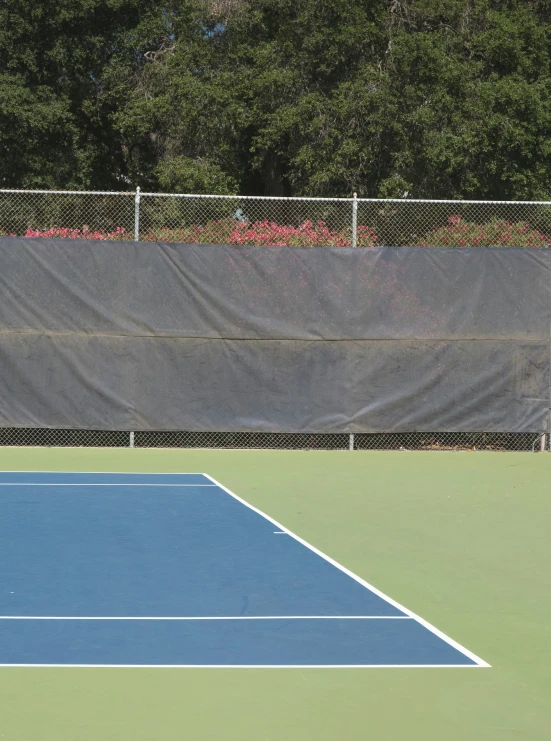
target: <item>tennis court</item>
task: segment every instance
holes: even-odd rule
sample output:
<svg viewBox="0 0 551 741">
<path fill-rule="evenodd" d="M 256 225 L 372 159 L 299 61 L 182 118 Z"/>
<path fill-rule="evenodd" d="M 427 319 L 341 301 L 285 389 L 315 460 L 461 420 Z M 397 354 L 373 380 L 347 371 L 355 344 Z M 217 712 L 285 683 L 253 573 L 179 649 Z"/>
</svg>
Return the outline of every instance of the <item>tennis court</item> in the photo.
<svg viewBox="0 0 551 741">
<path fill-rule="evenodd" d="M 5 449 L 0 452 L 2 584 L 1 664 L 29 664 L 0 667 L 1 735 L 8 739 L 136 738 L 313 739 L 354 738 L 372 734 L 375 738 L 544 739 L 549 727 L 550 652 L 549 457 L 529 454 L 288 452 L 53 449 Z M 411 617 L 411 612 L 436 627 L 437 635 Z M 185 471 L 207 471 L 211 478 L 183 475 Z M 492 667 L 478 668 L 469 653 Z"/>
<path fill-rule="evenodd" d="M 202 666 L 486 666 L 486 663 L 342 567 L 219 484 L 208 474 L 58 473 L 36 472 L 0 473 L 0 559 L 4 566 L 6 584 L 1 607 L 0 662 L 7 665 Z M 54 576 L 63 560 L 68 563 Z"/>
</svg>

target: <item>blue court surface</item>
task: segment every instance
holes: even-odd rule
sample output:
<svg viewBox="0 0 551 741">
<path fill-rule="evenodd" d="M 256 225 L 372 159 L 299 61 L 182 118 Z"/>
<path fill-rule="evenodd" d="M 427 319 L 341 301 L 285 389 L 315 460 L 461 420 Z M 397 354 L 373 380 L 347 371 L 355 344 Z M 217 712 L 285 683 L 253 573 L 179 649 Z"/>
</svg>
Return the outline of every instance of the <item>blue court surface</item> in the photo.
<svg viewBox="0 0 551 741">
<path fill-rule="evenodd" d="M 0 472 L 0 665 L 99 666 L 341 667 L 346 666 L 488 666 L 482 660 L 314 548 L 204 474 L 164 474 Z"/>
</svg>

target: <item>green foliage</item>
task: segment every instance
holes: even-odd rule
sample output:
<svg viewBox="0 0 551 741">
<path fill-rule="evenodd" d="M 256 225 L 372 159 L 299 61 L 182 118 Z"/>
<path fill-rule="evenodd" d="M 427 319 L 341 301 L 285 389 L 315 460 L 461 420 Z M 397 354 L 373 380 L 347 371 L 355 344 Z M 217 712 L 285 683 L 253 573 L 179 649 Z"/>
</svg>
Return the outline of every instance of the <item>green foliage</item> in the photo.
<svg viewBox="0 0 551 741">
<path fill-rule="evenodd" d="M 551 4 L 550 0 L 183 0 L 4 0 L 0 6 L 0 184 L 4 187 L 134 188 L 175 191 L 283 195 L 359 195 L 551 200 Z"/>
<path fill-rule="evenodd" d="M 109 123 L 110 111 L 105 99 L 103 79 L 117 49 L 125 47 L 130 30 L 138 24 L 151 3 L 146 0 L 3 0 L 0 8 L 0 187 L 120 187 L 124 169 L 124 158 L 119 136 Z"/>
<path fill-rule="evenodd" d="M 202 159 L 179 155 L 161 160 L 156 169 L 159 184 L 164 192 L 208 194 L 236 194 L 236 182 L 232 177 L 224 172 L 218 164 Z"/>
</svg>

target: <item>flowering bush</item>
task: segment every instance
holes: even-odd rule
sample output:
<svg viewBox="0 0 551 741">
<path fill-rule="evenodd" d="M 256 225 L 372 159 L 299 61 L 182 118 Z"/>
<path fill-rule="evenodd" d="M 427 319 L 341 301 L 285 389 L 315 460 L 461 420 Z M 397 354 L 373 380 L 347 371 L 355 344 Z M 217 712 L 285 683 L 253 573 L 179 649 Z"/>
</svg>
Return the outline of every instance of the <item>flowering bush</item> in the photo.
<svg viewBox="0 0 551 741">
<path fill-rule="evenodd" d="M 236 223 L 233 219 L 223 219 L 225 220 L 211 221 L 202 226 L 194 225 L 187 225 L 175 228 L 167 227 L 163 227 L 155 229 L 151 229 L 139 236 L 142 241 L 165 242 L 174 242 L 188 244 L 226 244 L 230 243 L 232 231 L 235 227 Z"/>
<path fill-rule="evenodd" d="M 267 220 L 253 222 L 225 219 L 209 222 L 202 226 L 192 225 L 175 228 L 152 229 L 141 235 L 141 241 L 174 242 L 190 244 L 226 244 L 260 246 L 303 246 L 308 247 L 323 246 L 351 247 L 351 236 L 347 230 L 338 231 L 329 229 L 324 221 L 312 222 L 307 220 L 298 226 L 281 225 Z M 47 230 L 26 229 L 25 237 L 39 237 L 77 239 L 119 240 L 132 238 L 122 226 L 110 232 L 99 230 L 90 231 L 86 226 L 81 229 L 59 228 L 54 227 Z M 373 246 L 378 238 L 369 227 L 359 226 L 357 230 L 357 246 Z"/>
<path fill-rule="evenodd" d="M 141 241 L 172 242 L 187 244 L 226 244 L 260 246 L 320 247 L 326 246 L 351 247 L 350 229 L 331 230 L 324 221 L 313 222 L 307 220 L 298 226 L 282 225 L 269 220 L 250 222 L 228 218 L 210 221 L 203 225 L 190 225 L 174 228 L 165 227 L 146 231 L 140 235 Z M 512 223 L 506 220 L 497 219 L 481 224 L 465 221 L 458 215 L 451 215 L 445 225 L 429 232 L 426 237 L 411 245 L 423 247 L 468 247 L 485 246 L 542 248 L 551 246 L 551 237 L 523 222 Z M 118 227 L 111 231 L 91 230 L 85 226 L 81 228 L 54 227 L 44 230 L 28 228 L 23 237 L 38 237 L 118 241 L 134 238 L 124 227 Z M 357 228 L 357 247 L 371 247 L 377 245 L 378 237 L 372 228 L 361 224 Z"/>
<path fill-rule="evenodd" d="M 512 223 L 506 220 L 496 219 L 484 224 L 478 224 L 465 221 L 458 215 L 451 215 L 446 225 L 428 233 L 426 241 L 418 244 L 423 247 L 438 246 L 463 247 L 482 246 L 517 247 L 528 247 L 541 248 L 551 246 L 551 237 L 533 228 L 526 222 L 520 222 Z"/>
<path fill-rule="evenodd" d="M 114 231 L 108 232 L 100 230 L 91 230 L 86 226 L 81 229 L 75 229 L 63 227 L 53 227 L 45 231 L 35 230 L 29 227 L 24 235 L 24 237 L 35 237 L 56 238 L 79 239 L 106 240 L 122 240 L 126 238 L 126 230 L 122 227 L 117 227 Z"/>
<path fill-rule="evenodd" d="M 55 238 L 76 239 L 121 241 L 130 238 L 123 227 L 118 227 L 112 231 L 108 232 L 101 230 L 91 230 L 85 226 L 81 229 L 62 227 L 53 227 L 47 230 L 38 230 L 29 227 L 22 236 L 28 238 Z M 19 235 L 0 230 L 0 236 L 6 236 L 15 237 Z"/>
<path fill-rule="evenodd" d="M 351 235 L 345 231 L 332 230 L 321 220 L 316 223 L 305 221 L 299 226 L 281 225 L 268 220 L 252 222 L 228 219 L 210 222 L 204 226 L 192 226 L 175 229 L 165 228 L 149 232 L 142 238 L 149 241 L 156 241 L 190 243 L 219 243 L 258 246 L 288 246 L 299 247 L 331 246 L 344 247 L 351 246 Z M 377 239 L 375 233 L 368 227 L 359 226 L 357 232 L 357 246 L 373 246 Z"/>
<path fill-rule="evenodd" d="M 324 222 L 320 221 L 315 225 L 310 221 L 306 221 L 298 227 L 280 225 L 266 220 L 252 223 L 246 222 L 237 222 L 230 236 L 231 244 L 278 246 L 350 246 L 350 239 L 338 232 L 331 231 Z"/>
</svg>

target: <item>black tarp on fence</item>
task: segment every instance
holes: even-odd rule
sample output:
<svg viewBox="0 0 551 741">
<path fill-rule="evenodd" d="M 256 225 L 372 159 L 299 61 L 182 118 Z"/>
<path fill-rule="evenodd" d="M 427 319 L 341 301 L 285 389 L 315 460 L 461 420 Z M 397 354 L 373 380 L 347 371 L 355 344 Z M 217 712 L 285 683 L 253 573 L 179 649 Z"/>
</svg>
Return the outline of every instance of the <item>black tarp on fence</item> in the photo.
<svg viewBox="0 0 551 741">
<path fill-rule="evenodd" d="M 551 251 L 509 248 L 279 248 L 0 238 L 0 426 L 141 430 L 253 431 L 281 432 L 488 431 L 544 431 L 549 430 L 551 337 Z"/>
</svg>

